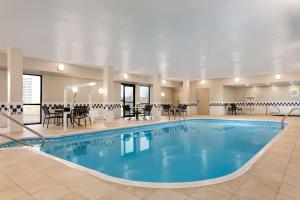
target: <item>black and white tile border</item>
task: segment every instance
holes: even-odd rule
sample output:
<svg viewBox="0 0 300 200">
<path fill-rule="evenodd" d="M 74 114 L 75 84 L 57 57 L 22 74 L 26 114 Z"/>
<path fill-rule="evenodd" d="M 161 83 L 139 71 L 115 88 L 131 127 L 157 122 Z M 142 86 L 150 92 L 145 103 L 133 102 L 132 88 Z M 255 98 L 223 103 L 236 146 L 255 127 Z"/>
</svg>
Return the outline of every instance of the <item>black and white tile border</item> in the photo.
<svg viewBox="0 0 300 200">
<path fill-rule="evenodd" d="M 23 104 L 21 103 L 13 103 L 9 104 L 4 102 L 1 102 L 0 105 L 0 111 L 8 113 L 11 115 L 19 115 L 23 114 Z"/>
<path fill-rule="evenodd" d="M 10 104 L 9 107 L 9 111 L 11 115 L 22 115 L 23 113 L 23 105 L 19 103 L 14 103 L 16 104 Z"/>
<path fill-rule="evenodd" d="M 247 102 L 225 102 L 227 103 L 219 102 L 210 102 L 209 106 L 212 107 L 219 107 L 229 105 L 232 103 L 234 103 L 238 106 L 250 106 L 248 105 L 255 106 L 285 106 L 289 107 L 292 106 L 297 107 L 295 106 L 300 106 L 300 101 L 275 101 L 271 102 L 271 101 L 269 102 L 251 102 L 253 103 Z"/>
<path fill-rule="evenodd" d="M 106 109 L 110 111 L 113 111 L 114 109 L 121 108 L 121 104 L 113 103 L 109 104 L 97 103 L 92 103 L 91 108 L 96 109 Z M 64 107 L 64 105 L 63 103 L 59 103 L 55 102 L 57 103 L 43 103 L 43 106 L 51 107 L 49 108 L 52 109 Z M 91 104 L 87 103 L 76 103 L 75 106 L 88 106 Z M 69 108 L 70 108 L 74 105 L 72 103 L 68 103 L 67 106 Z"/>
<path fill-rule="evenodd" d="M 5 112 L 9 111 L 8 110 L 8 105 L 5 103 L 1 102 L 0 105 L 0 111 Z"/>
</svg>

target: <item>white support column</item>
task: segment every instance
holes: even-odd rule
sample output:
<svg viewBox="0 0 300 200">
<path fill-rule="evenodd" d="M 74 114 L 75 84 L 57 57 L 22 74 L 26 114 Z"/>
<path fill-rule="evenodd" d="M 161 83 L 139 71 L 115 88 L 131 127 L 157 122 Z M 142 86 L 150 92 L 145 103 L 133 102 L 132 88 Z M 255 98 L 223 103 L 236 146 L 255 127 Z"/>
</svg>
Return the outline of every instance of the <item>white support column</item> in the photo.
<svg viewBox="0 0 300 200">
<path fill-rule="evenodd" d="M 181 99 L 181 103 L 184 104 L 188 103 L 189 102 L 190 90 L 190 81 L 186 80 L 184 80 L 183 83 L 183 85 Z"/>
<path fill-rule="evenodd" d="M 140 104 L 140 85 L 137 84 L 135 87 L 135 102 L 136 106 L 138 104 Z"/>
<path fill-rule="evenodd" d="M 159 76 L 153 76 L 152 78 L 153 88 L 152 86 L 153 93 L 152 91 L 153 96 L 152 101 L 153 99 L 152 105 L 153 103 L 153 108 L 152 113 L 154 121 L 155 120 L 160 120 L 161 116 L 161 108 L 160 110 L 161 102 L 161 81 Z"/>
<path fill-rule="evenodd" d="M 68 91 L 66 87 L 64 90 L 64 108 L 68 107 L 67 106 L 68 99 L 67 101 L 68 94 Z M 64 131 L 68 130 L 67 129 L 67 119 L 68 121 L 67 116 L 69 113 L 65 112 L 64 113 L 64 120 L 63 118 L 64 122 Z"/>
<path fill-rule="evenodd" d="M 121 96 L 121 92 L 120 94 L 121 88 L 121 83 L 119 82 L 114 82 L 114 99 L 115 105 L 119 105 L 115 107 L 113 113 L 114 111 L 114 119 L 118 119 L 121 118 L 121 101 L 120 103 Z"/>
<path fill-rule="evenodd" d="M 23 123 L 23 60 L 22 49 L 10 48 L 7 51 L 7 91 L 8 93 L 7 98 L 8 96 L 9 115 L 10 115 L 17 120 L 22 123 Z M 8 124 L 9 129 L 9 133 L 14 133 L 19 132 L 23 130 L 23 127 L 22 127 L 11 121 L 9 121 Z"/>
<path fill-rule="evenodd" d="M 194 115 L 197 113 L 197 109 L 196 88 L 196 84 L 195 80 L 194 82 L 188 80 L 184 80 L 183 83 L 182 93 L 181 98 L 181 103 L 184 104 L 188 105 L 187 108 L 187 114 L 190 115 Z"/>
<path fill-rule="evenodd" d="M 104 110 L 104 117 L 106 121 L 110 121 L 114 119 L 114 75 L 113 66 L 105 66 L 103 70 L 103 101 L 105 109 Z"/>
<path fill-rule="evenodd" d="M 225 110 L 223 105 L 224 105 L 224 97 L 223 99 L 224 93 L 224 88 L 221 82 L 215 82 L 215 83 L 210 85 L 210 101 L 209 114 L 212 115 L 222 115 L 226 114 Z"/>
<path fill-rule="evenodd" d="M 186 80 L 183 81 L 182 93 L 180 103 L 182 104 L 186 104 L 187 106 L 190 102 L 190 81 Z M 188 105 L 187 110 L 187 115 L 190 115 L 190 109 Z"/>
</svg>

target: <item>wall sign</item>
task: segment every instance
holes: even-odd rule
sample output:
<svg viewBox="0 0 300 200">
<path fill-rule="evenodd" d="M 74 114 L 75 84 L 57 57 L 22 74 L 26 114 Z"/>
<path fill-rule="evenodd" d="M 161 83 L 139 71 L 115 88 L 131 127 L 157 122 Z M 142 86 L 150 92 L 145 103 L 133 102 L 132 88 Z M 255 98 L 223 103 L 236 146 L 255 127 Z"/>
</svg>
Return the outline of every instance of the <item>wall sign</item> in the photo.
<svg viewBox="0 0 300 200">
<path fill-rule="evenodd" d="M 290 96 L 293 97 L 298 97 L 299 95 L 299 90 L 296 88 L 292 88 L 290 91 Z"/>
</svg>

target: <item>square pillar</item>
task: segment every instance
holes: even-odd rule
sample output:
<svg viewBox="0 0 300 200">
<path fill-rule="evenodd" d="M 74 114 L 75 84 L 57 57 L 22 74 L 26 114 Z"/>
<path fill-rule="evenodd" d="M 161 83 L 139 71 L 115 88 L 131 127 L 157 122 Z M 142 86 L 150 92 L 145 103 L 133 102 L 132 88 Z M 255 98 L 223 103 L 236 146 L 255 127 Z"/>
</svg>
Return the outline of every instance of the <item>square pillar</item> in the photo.
<svg viewBox="0 0 300 200">
<path fill-rule="evenodd" d="M 140 85 L 136 84 L 135 89 L 135 104 L 138 105 L 140 104 Z"/>
<path fill-rule="evenodd" d="M 161 81 L 159 76 L 153 76 L 152 79 L 153 88 L 152 86 L 153 93 L 152 91 L 153 97 L 152 96 L 153 103 L 152 101 L 153 107 L 152 111 L 153 119 L 156 120 L 160 120 L 161 116 Z"/>
<path fill-rule="evenodd" d="M 214 81 L 214 83 L 210 85 L 210 91 L 209 96 L 210 94 L 209 110 L 209 114 L 212 115 L 222 115 L 226 114 L 224 103 L 226 103 L 224 100 L 224 88 L 222 83 L 220 82 Z"/>
<path fill-rule="evenodd" d="M 23 123 L 23 60 L 22 49 L 10 48 L 7 51 L 7 90 L 8 94 L 7 97 L 9 109 L 9 115 L 10 115 L 17 120 L 22 123 Z M 18 125 L 11 121 L 8 122 L 9 132 L 11 133 L 20 132 L 24 129 L 22 127 Z"/>
<path fill-rule="evenodd" d="M 104 119 L 108 121 L 110 121 L 114 119 L 114 110 L 117 106 L 119 102 L 114 102 L 114 75 L 113 66 L 105 66 L 103 69 L 103 95 L 104 113 Z"/>
<path fill-rule="evenodd" d="M 195 81 L 193 82 L 188 80 L 184 80 L 183 83 L 182 93 L 181 98 L 181 104 L 186 104 L 187 106 L 187 115 L 195 115 L 197 112 L 197 107 L 196 90 L 196 85 L 197 85 Z"/>
</svg>

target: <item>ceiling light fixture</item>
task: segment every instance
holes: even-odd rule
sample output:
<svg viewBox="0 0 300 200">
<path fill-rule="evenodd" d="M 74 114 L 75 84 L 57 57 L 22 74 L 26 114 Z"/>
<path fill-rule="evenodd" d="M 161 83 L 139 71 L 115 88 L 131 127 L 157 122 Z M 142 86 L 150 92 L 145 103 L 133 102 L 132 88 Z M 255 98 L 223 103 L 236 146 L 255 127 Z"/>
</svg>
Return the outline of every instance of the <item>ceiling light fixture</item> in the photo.
<svg viewBox="0 0 300 200">
<path fill-rule="evenodd" d="M 64 71 L 65 67 L 64 64 L 59 64 L 58 67 L 59 72 L 60 71 Z"/>
<path fill-rule="evenodd" d="M 124 79 L 128 79 L 128 74 L 123 74 Z"/>
<path fill-rule="evenodd" d="M 96 85 L 96 82 L 91 82 L 90 81 L 89 86 L 93 86 Z"/>
<path fill-rule="evenodd" d="M 103 88 L 99 88 L 98 91 L 100 94 L 103 94 Z"/>
<path fill-rule="evenodd" d="M 164 97 L 165 95 L 165 93 L 163 92 L 161 92 L 161 96 Z"/>
<path fill-rule="evenodd" d="M 248 82 L 246 85 L 247 87 L 251 85 L 249 84 Z"/>
<path fill-rule="evenodd" d="M 276 74 L 275 77 L 275 79 L 279 80 L 280 78 L 281 80 L 281 75 L 280 74 Z"/>
<path fill-rule="evenodd" d="M 73 93 L 77 93 L 78 92 L 78 88 L 76 87 L 72 87 L 72 91 Z"/>
<path fill-rule="evenodd" d="M 201 80 L 200 84 L 201 82 L 201 85 L 203 85 L 207 82 L 205 80 Z"/>
<path fill-rule="evenodd" d="M 166 84 L 166 80 L 162 80 L 162 83 L 165 84 Z"/>
<path fill-rule="evenodd" d="M 235 80 L 235 82 L 239 82 L 240 80 L 240 78 L 236 77 Z"/>
</svg>

